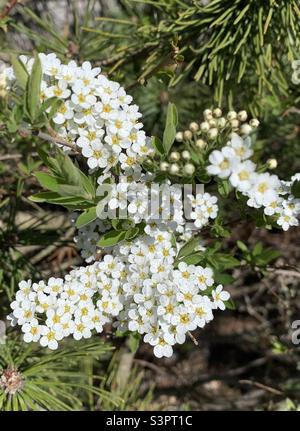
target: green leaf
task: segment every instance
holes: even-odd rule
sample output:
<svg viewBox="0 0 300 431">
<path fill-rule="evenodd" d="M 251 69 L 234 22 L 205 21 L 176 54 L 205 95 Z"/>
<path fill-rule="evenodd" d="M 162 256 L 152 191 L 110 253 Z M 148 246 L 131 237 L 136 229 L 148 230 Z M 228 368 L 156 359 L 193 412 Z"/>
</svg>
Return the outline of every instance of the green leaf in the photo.
<svg viewBox="0 0 300 431">
<path fill-rule="evenodd" d="M 137 227 L 133 227 L 133 228 L 128 230 L 125 235 L 125 239 L 128 241 L 132 240 L 138 236 L 140 232 L 140 229 Z"/>
<path fill-rule="evenodd" d="M 166 156 L 169 152 L 174 142 L 176 134 L 176 129 L 178 122 L 178 115 L 176 107 L 171 101 L 168 105 L 167 112 L 166 123 L 164 132 L 163 137 L 163 143 L 164 153 Z"/>
<path fill-rule="evenodd" d="M 223 270 L 230 269 L 235 267 L 240 266 L 240 261 L 229 254 L 223 253 L 216 253 L 212 256 L 209 256 L 207 260 L 211 263 L 212 266 L 218 270 Z"/>
<path fill-rule="evenodd" d="M 56 178 L 47 173 L 43 172 L 35 172 L 34 174 L 37 179 L 42 187 L 46 189 L 50 190 L 54 192 L 58 192 L 59 188 L 59 185 Z"/>
<path fill-rule="evenodd" d="M 33 195 L 29 197 L 30 200 L 34 202 L 44 202 L 51 201 L 51 200 L 59 198 L 61 196 L 57 193 L 53 192 L 42 192 Z"/>
<path fill-rule="evenodd" d="M 134 354 L 137 352 L 139 345 L 141 337 L 139 333 L 135 332 L 130 334 L 128 338 L 128 346 L 133 354 Z"/>
<path fill-rule="evenodd" d="M 300 198 L 300 180 L 295 180 L 297 181 L 294 181 L 292 185 L 291 190 L 292 195 L 296 198 Z"/>
<path fill-rule="evenodd" d="M 195 254 L 191 254 L 183 258 L 182 261 L 188 264 L 189 265 L 196 265 L 203 261 L 204 257 L 202 253 L 193 253 Z"/>
<path fill-rule="evenodd" d="M 238 246 L 240 250 L 246 253 L 248 252 L 248 248 L 245 243 L 241 242 L 243 241 L 238 240 L 237 242 L 237 246 Z"/>
<path fill-rule="evenodd" d="M 98 242 L 97 245 L 101 247 L 109 247 L 115 245 L 125 239 L 126 233 L 126 231 L 117 231 L 113 230 L 108 232 L 103 235 L 102 236 Z"/>
<path fill-rule="evenodd" d="M 277 259 L 281 254 L 282 253 L 277 250 L 271 249 L 272 248 L 269 248 L 265 249 L 256 257 L 255 262 L 258 266 L 264 266 Z"/>
<path fill-rule="evenodd" d="M 40 106 L 40 94 L 42 75 L 42 69 L 40 60 L 38 54 L 36 54 L 31 73 L 28 79 L 26 93 L 26 104 L 28 112 L 32 121 L 36 119 Z"/>
<path fill-rule="evenodd" d="M 154 136 L 152 136 L 151 140 L 151 144 L 155 149 L 158 155 L 162 156 L 163 154 L 164 156 L 164 148 L 163 144 L 159 138 Z"/>
<path fill-rule="evenodd" d="M 183 246 L 181 248 L 178 253 L 177 259 L 180 259 L 185 257 L 191 254 L 195 251 L 195 249 L 199 244 L 199 239 L 197 238 L 192 238 Z"/>
<path fill-rule="evenodd" d="M 260 242 L 258 242 L 254 247 L 252 252 L 253 256 L 257 256 L 261 255 L 261 254 L 263 250 L 263 244 Z"/>
<path fill-rule="evenodd" d="M 236 306 L 233 300 L 232 299 L 228 299 L 230 300 L 224 302 L 226 309 L 232 310 L 236 310 Z"/>
<path fill-rule="evenodd" d="M 77 218 L 76 223 L 76 227 L 79 228 L 80 228 L 90 223 L 96 219 L 97 217 L 96 211 L 96 207 L 91 207 L 93 208 L 89 208 L 86 210 Z"/>
<path fill-rule="evenodd" d="M 228 197 L 229 194 L 232 188 L 228 180 L 219 180 L 218 185 L 218 190 L 219 194 L 223 197 Z"/>
<path fill-rule="evenodd" d="M 11 58 L 11 62 L 16 79 L 20 87 L 24 90 L 25 90 L 27 85 L 28 77 L 29 76 L 26 68 L 24 64 L 16 55 L 12 55 Z"/>
<path fill-rule="evenodd" d="M 232 277 L 232 275 L 225 273 L 220 273 L 216 272 L 215 271 L 214 276 L 215 283 L 224 285 L 228 285 L 234 282 L 234 277 Z"/>
</svg>

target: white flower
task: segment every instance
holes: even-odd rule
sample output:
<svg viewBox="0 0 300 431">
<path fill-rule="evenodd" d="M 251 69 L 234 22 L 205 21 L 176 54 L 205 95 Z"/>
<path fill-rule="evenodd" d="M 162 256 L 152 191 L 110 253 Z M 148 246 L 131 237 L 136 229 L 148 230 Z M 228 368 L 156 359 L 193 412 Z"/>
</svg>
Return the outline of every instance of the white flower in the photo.
<svg viewBox="0 0 300 431">
<path fill-rule="evenodd" d="M 228 178 L 232 171 L 239 162 L 239 158 L 236 155 L 234 149 L 230 147 L 223 147 L 221 151 L 215 150 L 209 155 L 209 160 L 211 164 L 207 168 L 207 172 L 211 175 L 216 175 L 221 178 Z"/>
<path fill-rule="evenodd" d="M 252 156 L 253 152 L 252 148 L 251 147 L 251 139 L 248 137 L 244 139 L 235 133 L 234 133 L 231 139 L 228 143 L 227 146 L 231 147 L 234 151 L 236 156 L 237 157 L 241 160 L 245 160 L 250 158 Z"/>
<path fill-rule="evenodd" d="M 213 277 L 213 272 L 211 268 L 207 267 L 208 268 L 204 268 L 201 266 L 197 266 L 195 270 L 195 274 L 197 286 L 202 290 L 206 290 L 207 288 L 212 286 L 214 282 Z"/>
<path fill-rule="evenodd" d="M 109 152 L 105 146 L 101 143 L 96 141 L 94 141 L 89 145 L 91 146 L 84 146 L 82 149 L 82 154 L 88 159 L 87 163 L 90 168 L 93 169 L 97 167 L 105 168 L 107 164 L 107 160 L 109 156 Z"/>
<path fill-rule="evenodd" d="M 212 291 L 213 303 L 215 308 L 218 308 L 222 310 L 225 310 L 226 307 L 225 306 L 224 301 L 228 301 L 230 297 L 230 295 L 227 291 L 223 291 L 223 287 L 222 285 L 218 285 L 215 290 Z"/>
<path fill-rule="evenodd" d="M 271 175 L 268 173 L 263 173 L 261 174 L 255 174 L 253 177 L 251 190 L 249 192 L 249 196 L 254 200 L 257 205 L 262 205 L 266 206 L 271 202 L 278 199 L 278 195 L 277 191 L 280 186 L 280 181 L 276 175 Z"/>
<path fill-rule="evenodd" d="M 284 231 L 286 231 L 288 230 L 290 226 L 298 226 L 299 224 L 298 220 L 293 215 L 289 215 L 289 214 L 284 213 L 278 218 L 277 223 L 280 227 L 281 226 Z"/>
<path fill-rule="evenodd" d="M 79 85 L 74 84 L 72 88 L 73 92 L 71 99 L 75 106 L 76 106 L 80 107 L 84 109 L 88 109 L 95 105 L 97 100 L 95 96 L 91 95 L 88 87 L 84 87 Z"/>
<path fill-rule="evenodd" d="M 239 191 L 244 192 L 248 191 L 251 188 L 255 170 L 256 169 L 256 165 L 248 159 L 246 162 L 240 163 L 234 167 L 230 176 L 229 180 L 233 187 L 237 188 Z"/>
<path fill-rule="evenodd" d="M 213 319 L 212 306 L 212 304 L 210 300 L 207 296 L 201 296 L 199 295 L 193 305 L 194 306 L 193 310 L 195 315 L 195 323 L 196 323 L 198 327 L 203 328 L 206 324 L 207 323 Z"/>
<path fill-rule="evenodd" d="M 158 358 L 167 357 L 171 357 L 173 353 L 173 349 L 172 347 L 166 340 L 167 335 L 163 333 L 161 335 L 157 337 L 157 343 L 155 346 L 153 351 L 155 356 Z"/>
<path fill-rule="evenodd" d="M 23 338 L 26 343 L 35 342 L 39 341 L 39 340 L 41 336 L 41 327 L 39 324 L 37 319 L 32 319 L 30 323 L 24 323 L 22 326 L 22 331 L 24 334 Z"/>
<path fill-rule="evenodd" d="M 58 347 L 58 341 L 60 341 L 63 337 L 63 333 L 59 332 L 57 332 L 52 328 L 47 327 L 42 325 L 41 328 L 41 335 L 40 342 L 41 346 L 46 347 L 47 347 L 52 350 L 56 350 Z"/>
</svg>

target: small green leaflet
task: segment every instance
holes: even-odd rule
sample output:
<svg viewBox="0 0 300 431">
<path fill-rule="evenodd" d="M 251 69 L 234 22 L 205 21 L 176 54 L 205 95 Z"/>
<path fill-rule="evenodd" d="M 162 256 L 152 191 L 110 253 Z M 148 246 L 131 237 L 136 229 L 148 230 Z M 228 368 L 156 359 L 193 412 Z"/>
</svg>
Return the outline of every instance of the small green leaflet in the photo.
<svg viewBox="0 0 300 431">
<path fill-rule="evenodd" d="M 79 214 L 81 215 L 77 218 L 76 223 L 76 227 L 79 228 L 80 228 L 90 223 L 96 219 L 97 218 L 96 207 L 86 209 L 83 213 Z"/>
<path fill-rule="evenodd" d="M 12 54 L 11 58 L 11 62 L 16 79 L 21 89 L 25 90 L 27 85 L 28 77 L 29 76 L 26 68 L 23 62 L 19 60 L 17 56 Z"/>
<path fill-rule="evenodd" d="M 40 60 L 38 55 L 36 53 L 31 73 L 29 77 L 27 82 L 26 93 L 26 107 L 29 115 L 32 121 L 36 119 L 40 106 L 40 94 L 42 75 L 42 68 Z"/>
<path fill-rule="evenodd" d="M 164 133 L 163 136 L 163 145 L 164 153 L 166 156 L 169 152 L 174 142 L 176 134 L 176 129 L 178 122 L 178 115 L 177 110 L 175 104 L 171 103 L 168 104 L 166 122 Z"/>
</svg>

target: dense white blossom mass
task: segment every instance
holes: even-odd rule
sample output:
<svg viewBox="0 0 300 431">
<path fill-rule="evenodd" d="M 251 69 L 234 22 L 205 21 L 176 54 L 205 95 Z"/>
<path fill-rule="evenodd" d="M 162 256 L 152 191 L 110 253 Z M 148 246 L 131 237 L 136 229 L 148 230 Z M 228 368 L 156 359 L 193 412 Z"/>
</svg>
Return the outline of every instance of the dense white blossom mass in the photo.
<svg viewBox="0 0 300 431">
<path fill-rule="evenodd" d="M 130 331 L 142 334 L 144 342 L 153 346 L 155 357 L 171 357 L 174 344 L 184 342 L 188 333 L 198 328 L 202 328 L 213 319 L 213 312 L 217 309 L 224 310 L 231 295 L 215 283 L 213 271 L 210 267 L 189 265 L 178 258 L 178 249 L 196 232 L 218 216 L 218 198 L 206 192 L 186 196 L 190 206 L 189 216 L 184 212 L 181 187 L 166 180 L 162 187 L 167 186 L 172 205 L 170 212 L 169 201 L 163 199 L 158 210 L 161 215 L 168 206 L 169 216 L 157 219 L 149 209 L 149 191 L 146 185 L 152 181 L 151 174 L 142 172 L 141 161 L 153 153 L 150 140 L 145 134 L 138 106 L 131 104 L 132 99 L 119 84 L 102 75 L 100 69 L 85 61 L 80 67 L 73 61 L 63 65 L 55 54 L 39 54 L 42 67 L 41 101 L 54 97 L 61 99 L 62 103 L 52 119 L 58 136 L 64 139 L 70 146 L 62 146 L 66 152 L 73 146 L 82 153 L 91 172 L 99 172 L 98 185 L 108 182 L 113 186 L 108 203 L 109 210 L 128 210 L 128 220 L 135 225 L 145 223 L 143 234 L 129 242 L 124 241 L 106 250 L 100 262 L 97 244 L 101 235 L 112 229 L 111 220 L 96 220 L 78 230 L 75 241 L 88 265 L 74 269 L 62 279 L 52 277 L 46 282 L 22 281 L 11 305 L 12 312 L 8 317 L 12 325 L 20 325 L 25 342 L 36 342 L 55 350 L 63 338 L 70 336 L 77 340 L 91 337 L 93 332 L 101 333 L 105 324 L 109 323 L 122 332 Z M 232 133 L 225 147 L 210 152 L 207 174 L 229 181 L 230 185 L 247 198 L 247 205 L 258 209 L 262 208 L 266 216 L 275 217 L 277 224 L 285 230 L 298 224 L 297 216 L 300 212 L 300 201 L 291 194 L 292 183 L 300 178 L 300 174 L 294 175 L 288 183 L 267 172 L 259 172 L 257 166 L 250 159 L 253 154 L 251 139 Z M 15 80 L 13 68 L 7 68 L 4 72 L 9 85 Z M 30 74 L 34 60 L 21 56 L 21 60 Z M 116 171 L 126 180 L 116 181 Z M 77 214 L 72 214 L 72 221 L 76 220 Z"/>
</svg>

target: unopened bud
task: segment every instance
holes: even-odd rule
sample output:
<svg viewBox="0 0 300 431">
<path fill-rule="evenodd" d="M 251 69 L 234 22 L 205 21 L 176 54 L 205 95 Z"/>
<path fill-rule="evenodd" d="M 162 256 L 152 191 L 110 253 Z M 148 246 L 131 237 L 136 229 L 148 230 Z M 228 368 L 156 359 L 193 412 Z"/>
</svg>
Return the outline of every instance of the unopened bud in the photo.
<svg viewBox="0 0 300 431">
<path fill-rule="evenodd" d="M 278 165 L 278 163 L 276 159 L 275 158 L 271 158 L 267 160 L 267 164 L 268 168 L 272 170 L 272 169 L 276 169 Z"/>
<path fill-rule="evenodd" d="M 195 170 L 195 166 L 191 163 L 187 163 L 187 165 L 186 163 L 183 169 L 184 174 L 189 175 L 187 176 L 192 176 L 194 174 Z"/>
<path fill-rule="evenodd" d="M 203 114 L 205 120 L 209 120 L 212 119 L 213 115 L 211 110 L 209 109 L 205 109 L 203 113 Z"/>
<path fill-rule="evenodd" d="M 236 111 L 229 111 L 227 115 L 227 119 L 230 121 L 231 120 L 233 120 L 237 118 L 237 114 Z"/>
<path fill-rule="evenodd" d="M 169 163 L 165 162 L 161 162 L 160 165 L 160 169 L 162 172 L 166 172 L 169 168 Z"/>
<path fill-rule="evenodd" d="M 213 140 L 214 139 L 218 136 L 218 130 L 217 128 L 213 128 L 209 130 L 207 134 L 209 139 Z"/>
<path fill-rule="evenodd" d="M 219 108 L 217 108 L 213 110 L 213 113 L 214 117 L 219 118 L 222 116 L 222 110 Z"/>
<path fill-rule="evenodd" d="M 184 138 L 184 139 L 189 140 L 191 140 L 193 137 L 193 135 L 191 131 L 190 130 L 186 130 L 186 132 L 185 130 L 183 134 Z"/>
<path fill-rule="evenodd" d="M 178 165 L 174 163 L 175 164 L 171 164 L 169 168 L 169 172 L 171 175 L 175 175 L 178 174 L 179 170 L 179 166 Z"/>
<path fill-rule="evenodd" d="M 240 128 L 240 132 L 242 135 L 246 135 L 246 136 L 250 134 L 252 130 L 252 127 L 248 124 L 243 124 Z"/>
<path fill-rule="evenodd" d="M 173 151 L 175 152 L 171 152 L 169 157 L 170 161 L 175 162 L 179 161 L 180 159 L 180 154 L 181 153 L 177 152 Z"/>
<path fill-rule="evenodd" d="M 202 139 L 198 139 L 195 144 L 197 148 L 202 149 L 206 147 L 207 146 L 207 142 Z"/>
<path fill-rule="evenodd" d="M 193 132 L 197 132 L 199 129 L 199 124 L 196 122 L 191 122 L 189 126 L 189 129 Z"/>
<path fill-rule="evenodd" d="M 190 160 L 191 156 L 189 151 L 188 150 L 184 150 L 181 154 L 182 159 L 186 160 Z"/>
<path fill-rule="evenodd" d="M 238 119 L 242 122 L 245 122 L 246 121 L 248 116 L 246 111 L 244 110 L 240 111 L 239 111 L 237 115 Z"/>
<path fill-rule="evenodd" d="M 176 141 L 181 142 L 183 141 L 183 132 L 180 131 L 176 133 L 175 137 Z"/>
<path fill-rule="evenodd" d="M 258 119 L 254 118 L 252 119 L 251 119 L 249 123 L 252 128 L 256 128 L 258 127 L 260 123 Z"/>
<path fill-rule="evenodd" d="M 231 121 L 230 119 L 230 124 L 232 129 L 238 129 L 240 123 L 239 122 L 237 119 L 232 119 Z"/>
<path fill-rule="evenodd" d="M 201 131 L 205 132 L 209 132 L 208 131 L 210 128 L 210 126 L 208 122 L 206 120 L 204 123 L 203 121 L 200 125 L 200 127 Z"/>
<path fill-rule="evenodd" d="M 226 119 L 223 117 L 222 117 L 218 119 L 217 122 L 217 127 L 220 128 L 224 128 L 226 125 Z"/>
</svg>

